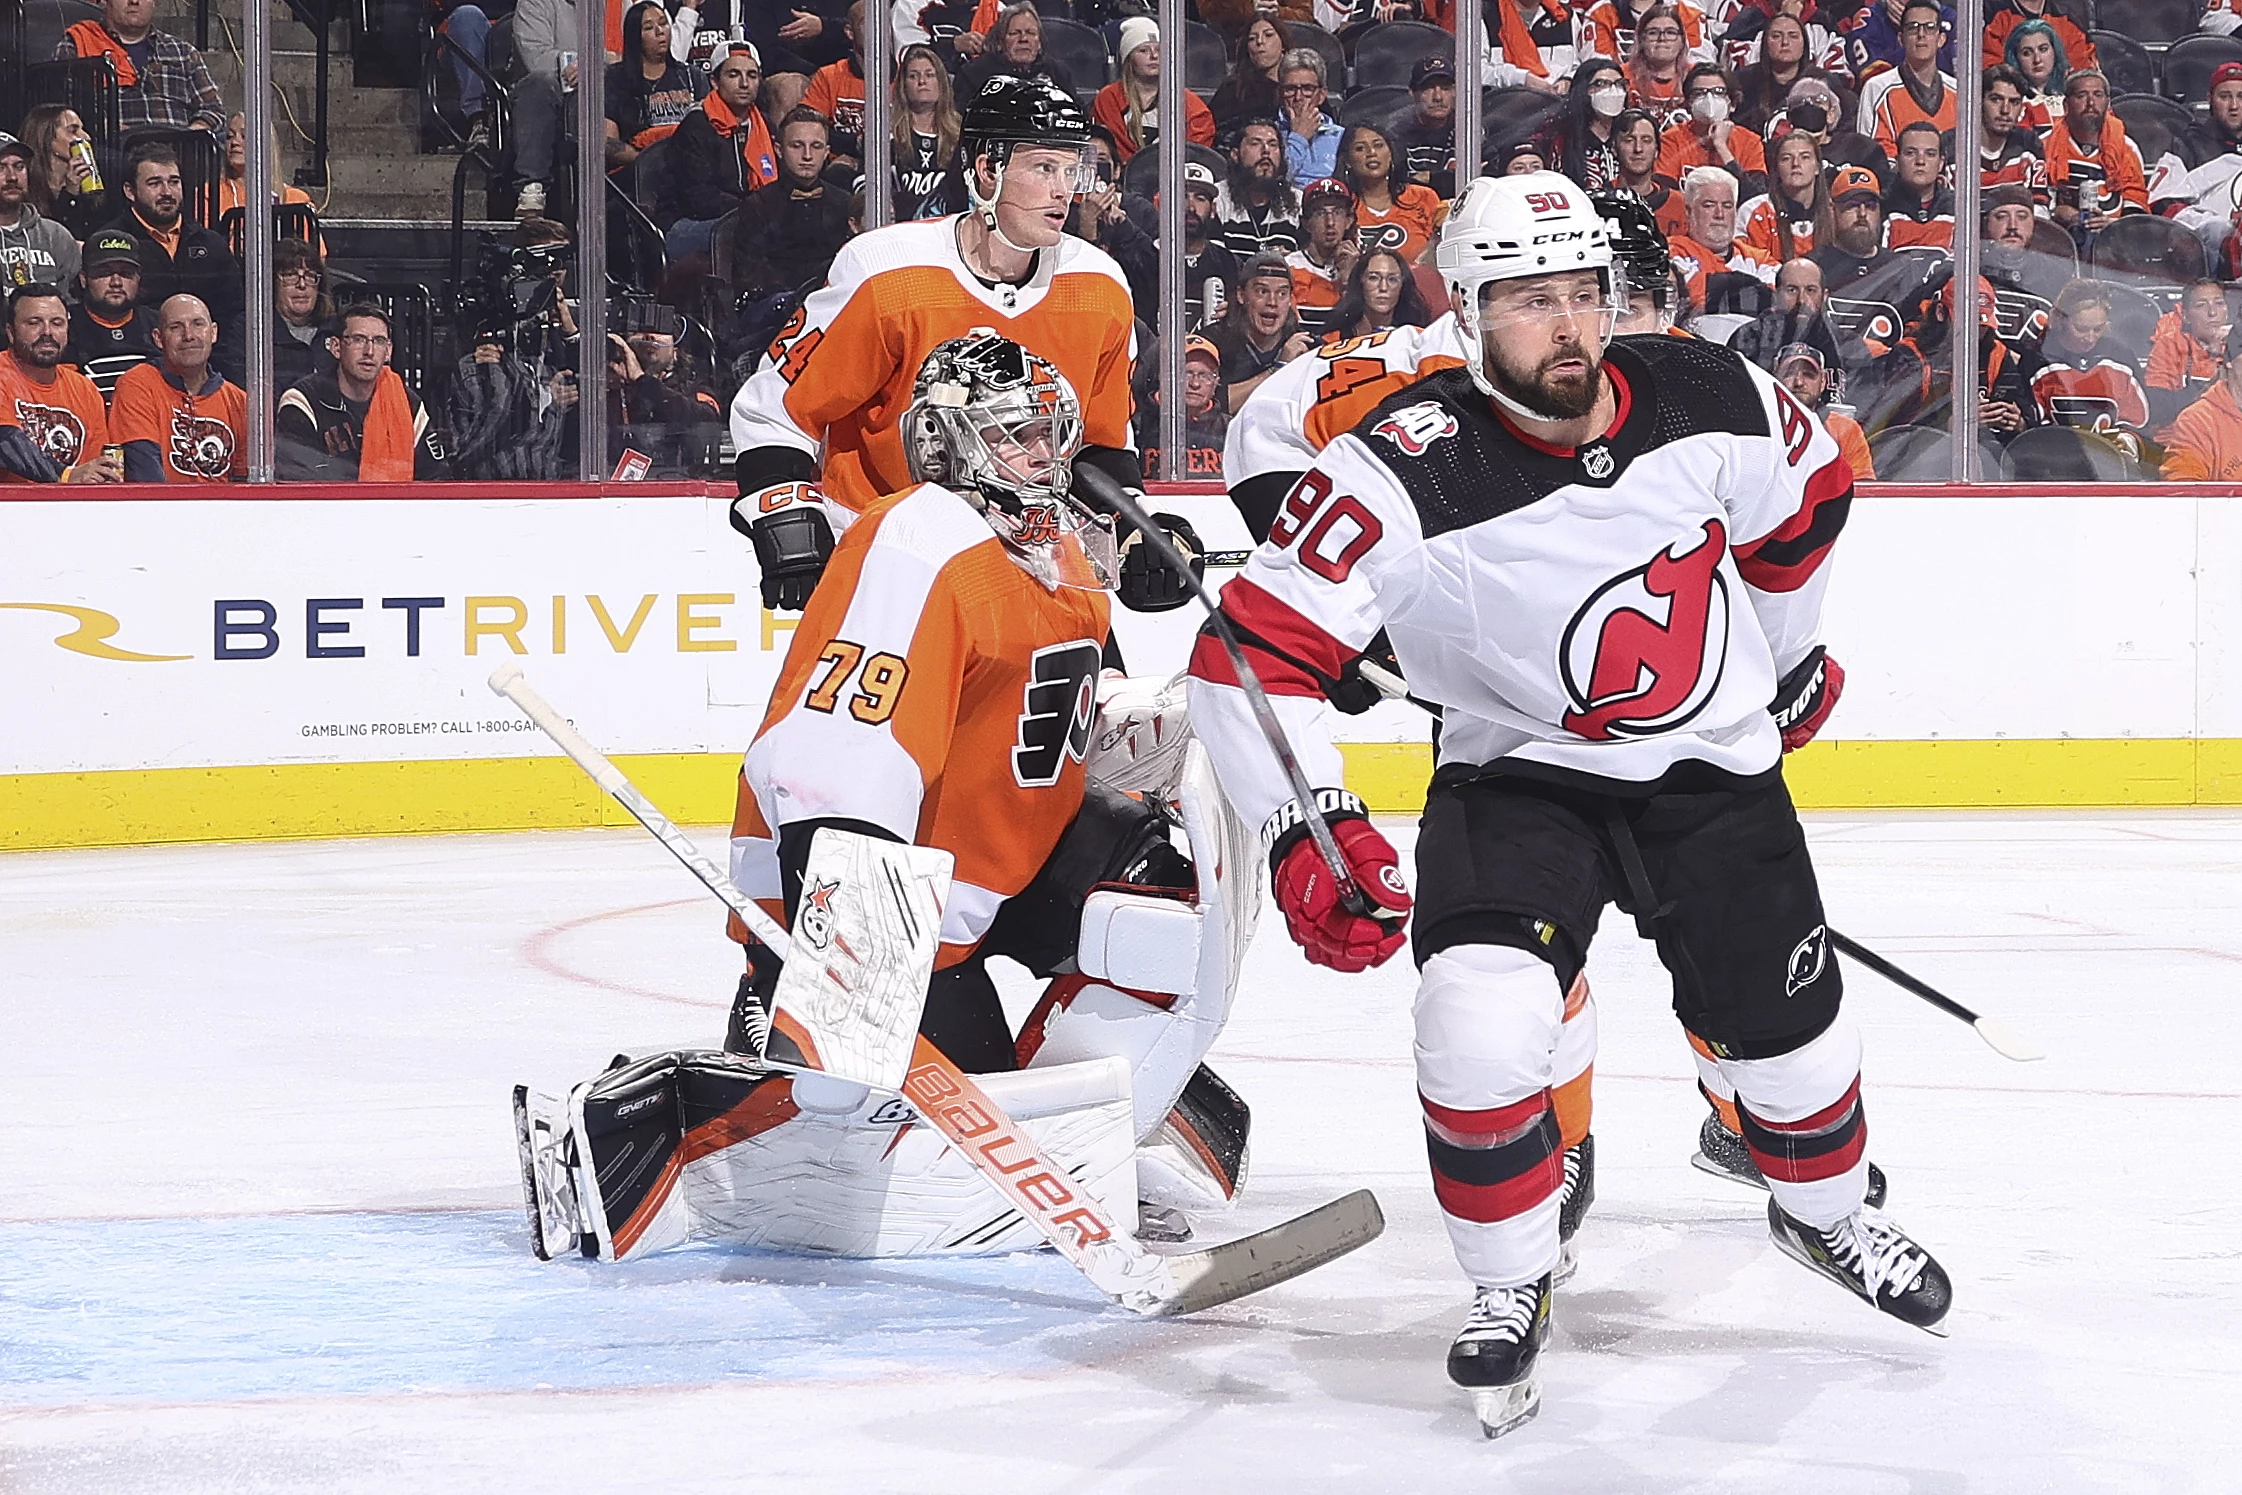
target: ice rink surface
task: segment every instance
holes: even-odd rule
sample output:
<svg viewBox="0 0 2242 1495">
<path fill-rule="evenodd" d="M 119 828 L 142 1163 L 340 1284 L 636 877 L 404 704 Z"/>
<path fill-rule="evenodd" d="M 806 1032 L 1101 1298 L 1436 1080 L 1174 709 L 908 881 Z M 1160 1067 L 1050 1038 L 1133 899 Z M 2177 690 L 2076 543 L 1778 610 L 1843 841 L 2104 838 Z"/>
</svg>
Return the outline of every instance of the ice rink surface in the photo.
<svg viewBox="0 0 2242 1495">
<path fill-rule="evenodd" d="M 698 1249 L 623 1266 L 534 1262 L 526 1248 L 506 1094 L 517 1079 L 563 1087 L 623 1047 L 715 1044 L 738 965 L 713 902 L 636 830 L 12 855 L 0 860 L 7 1078 L 0 1164 L 0 1492 L 1044 1491 L 2215 1491 L 2242 1485 L 2242 816 L 2176 813 L 1811 818 L 1832 922 L 1953 993 L 2028 1027 L 2052 1058 L 2015 1066 L 1918 1001 L 1849 968 L 1848 995 L 1866 1035 L 1870 1152 L 1892 1176 L 1892 1210 L 1953 1272 L 1958 1303 L 1945 1341 L 1893 1324 L 1778 1254 L 1765 1237 L 1764 1199 L 1686 1166 L 1703 1109 L 1653 954 L 1615 914 L 1590 958 L 1604 1035 L 1595 1093 L 1600 1186 L 1577 1278 L 1557 1296 L 1540 1419 L 1488 1445 L 1441 1365 L 1467 1300 L 1432 1204 L 1408 1058 L 1408 962 L 1350 979 L 1306 967 L 1267 916 L 1233 1023 L 1212 1058 L 1255 1111 L 1250 1187 L 1226 1235 L 1369 1185 L 1391 1221 L 1381 1241 L 1307 1278 L 1187 1322 L 1125 1318 L 1048 1252 L 959 1263 L 850 1263 Z"/>
</svg>

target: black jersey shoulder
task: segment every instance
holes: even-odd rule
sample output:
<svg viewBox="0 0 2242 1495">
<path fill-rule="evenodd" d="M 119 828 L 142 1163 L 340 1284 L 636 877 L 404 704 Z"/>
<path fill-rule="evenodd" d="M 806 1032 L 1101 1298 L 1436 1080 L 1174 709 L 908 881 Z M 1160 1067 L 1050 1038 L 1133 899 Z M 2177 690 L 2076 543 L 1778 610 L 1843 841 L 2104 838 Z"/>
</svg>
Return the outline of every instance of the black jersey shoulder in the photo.
<svg viewBox="0 0 2242 1495">
<path fill-rule="evenodd" d="M 1426 538 L 1498 518 L 1568 487 L 1607 488 L 1618 485 L 1640 455 L 1696 436 L 1769 436 L 1763 399 L 1740 355 L 1700 339 L 1654 336 L 1620 339 L 1609 349 L 1608 364 L 1627 390 L 1626 412 L 1613 432 L 1575 449 L 1556 448 L 1524 438 L 1501 420 L 1466 368 L 1444 370 L 1414 382 L 1374 407 L 1351 432 L 1412 496 Z"/>
</svg>

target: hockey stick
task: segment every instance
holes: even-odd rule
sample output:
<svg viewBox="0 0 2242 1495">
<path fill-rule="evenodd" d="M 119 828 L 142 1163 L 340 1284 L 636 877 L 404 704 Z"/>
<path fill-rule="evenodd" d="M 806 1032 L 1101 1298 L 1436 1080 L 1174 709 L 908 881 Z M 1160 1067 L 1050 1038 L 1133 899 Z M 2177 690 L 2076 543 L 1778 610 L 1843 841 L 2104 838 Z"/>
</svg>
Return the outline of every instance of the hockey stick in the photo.
<svg viewBox="0 0 2242 1495">
<path fill-rule="evenodd" d="M 1088 488 L 1093 498 L 1136 529 L 1143 542 L 1151 544 L 1163 562 L 1181 575 L 1203 607 L 1251 705 L 1255 720 L 1285 775 L 1310 837 L 1336 882 L 1342 908 L 1359 917 L 1390 921 L 1392 914 L 1373 903 L 1356 882 L 1317 803 L 1314 792 L 1235 633 L 1198 574 L 1170 542 L 1164 530 L 1141 509 L 1109 474 L 1091 464 L 1079 463 L 1073 469 L 1074 481 Z"/>
<path fill-rule="evenodd" d="M 975 1082 L 921 1035 L 916 1037 L 902 1091 L 918 1112 L 1045 1238 L 1115 1302 L 1143 1316 L 1172 1316 L 1212 1307 L 1303 1274 L 1377 1238 L 1385 1223 L 1372 1193 L 1362 1189 L 1251 1236 L 1190 1253 L 1156 1256 L 1108 1217 Z M 620 803 L 783 961 L 793 948 L 790 937 L 609 761 L 528 684 L 519 666 L 509 662 L 490 676 L 490 689 L 512 701 L 602 788 Z"/>
<path fill-rule="evenodd" d="M 1841 953 L 1940 1010 L 1971 1025 L 1981 1039 L 2002 1056 L 2017 1062 L 2030 1062 L 2045 1059 L 2045 1051 L 2007 1020 L 1980 1015 L 1910 974 L 1831 926 L 1827 931 L 1830 941 Z M 1430 712 L 1435 708 L 1410 694 L 1403 677 L 1366 659 L 1359 664 L 1363 677 L 1389 699 L 1407 700 Z"/>
</svg>

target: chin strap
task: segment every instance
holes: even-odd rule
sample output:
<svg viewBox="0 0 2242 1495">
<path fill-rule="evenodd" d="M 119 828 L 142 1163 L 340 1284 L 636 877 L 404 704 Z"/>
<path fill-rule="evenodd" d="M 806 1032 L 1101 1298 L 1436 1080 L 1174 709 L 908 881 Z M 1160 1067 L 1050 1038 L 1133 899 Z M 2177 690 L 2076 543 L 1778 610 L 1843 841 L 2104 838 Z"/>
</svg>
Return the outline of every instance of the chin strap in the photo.
<svg viewBox="0 0 2242 1495">
<path fill-rule="evenodd" d="M 1545 412 L 1534 410 L 1505 394 L 1490 380 L 1483 377 L 1478 381 L 1484 393 L 1501 406 L 1519 418 L 1537 423 L 1552 423 L 1552 418 Z"/>
<path fill-rule="evenodd" d="M 991 195 L 984 199 L 980 196 L 969 177 L 967 187 L 973 210 L 973 216 L 979 219 L 991 235 L 1014 252 L 1034 256 L 1040 252 L 1037 248 L 1020 244 L 1010 238 L 1000 227 L 997 210 L 1002 192 L 1007 163 L 1000 162 L 996 167 Z"/>
</svg>

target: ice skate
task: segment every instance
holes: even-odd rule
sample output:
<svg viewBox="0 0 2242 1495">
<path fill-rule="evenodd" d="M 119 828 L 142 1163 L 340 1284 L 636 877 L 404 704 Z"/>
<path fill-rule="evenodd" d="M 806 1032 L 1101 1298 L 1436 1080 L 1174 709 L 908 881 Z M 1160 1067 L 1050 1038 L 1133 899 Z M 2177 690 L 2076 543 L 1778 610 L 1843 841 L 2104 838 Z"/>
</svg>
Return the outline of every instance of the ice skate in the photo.
<svg viewBox="0 0 2242 1495">
<path fill-rule="evenodd" d="M 1500 1437 L 1530 1419 L 1539 1410 L 1540 1390 L 1535 1370 L 1539 1351 L 1548 1334 L 1551 1278 L 1547 1275 L 1533 1283 L 1512 1287 L 1480 1288 L 1468 1319 L 1449 1350 L 1447 1364 L 1451 1381 L 1471 1393 L 1484 1436 L 1491 1439 Z"/>
<path fill-rule="evenodd" d="M 580 1248 L 583 1237 L 580 1207 L 572 1171 L 572 1145 L 565 1103 L 552 1096 L 531 1092 L 527 1086 L 516 1085 L 512 1096 L 526 1210 L 533 1254 L 545 1261 Z"/>
<path fill-rule="evenodd" d="M 1951 1307 L 1951 1285 L 1946 1273 L 1934 1258 L 1877 1209 L 1867 1206 L 1828 1229 L 1815 1228 L 1788 1216 L 1772 1198 L 1769 1204 L 1770 1233 L 1780 1250 L 1817 1272 L 1840 1283 L 1884 1313 L 1943 1337 L 1942 1321 Z"/>
<path fill-rule="evenodd" d="M 1565 1150 L 1563 1157 L 1563 1179 L 1559 1193 L 1560 1258 L 1552 1276 L 1552 1285 L 1562 1284 L 1573 1275 L 1578 1263 L 1578 1230 L 1594 1198 L 1594 1143 L 1592 1135 L 1586 1135 L 1578 1145 Z"/>
<path fill-rule="evenodd" d="M 1698 1149 L 1689 1160 L 1693 1166 L 1716 1177 L 1764 1190 L 1767 1186 L 1741 1135 L 1728 1129 L 1717 1114 L 1708 1114 L 1701 1125 Z M 1872 1208 L 1881 1208 L 1886 1197 L 1887 1181 L 1880 1168 L 1871 1161 L 1868 1165 L 1865 1203 Z"/>
</svg>

